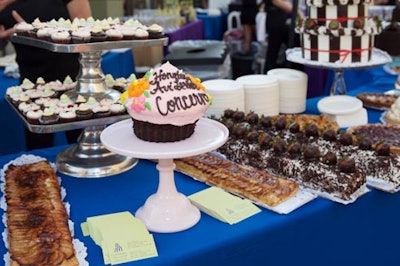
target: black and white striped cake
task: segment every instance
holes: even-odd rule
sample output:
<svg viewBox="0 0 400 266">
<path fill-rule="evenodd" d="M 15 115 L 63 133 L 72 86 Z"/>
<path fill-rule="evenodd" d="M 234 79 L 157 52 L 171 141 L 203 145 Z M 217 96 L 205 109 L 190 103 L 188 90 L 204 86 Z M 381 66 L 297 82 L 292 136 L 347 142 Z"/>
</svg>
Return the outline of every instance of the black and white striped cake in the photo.
<svg viewBox="0 0 400 266">
<path fill-rule="evenodd" d="M 322 62 L 339 62 L 344 64 L 358 62 L 367 62 L 371 60 L 371 56 L 374 45 L 374 36 L 380 33 L 382 29 L 381 24 L 378 18 L 368 18 L 368 6 L 372 0 L 306 0 L 307 12 L 307 16 L 303 19 L 298 19 L 295 31 L 300 34 L 302 54 L 305 59 Z"/>
</svg>

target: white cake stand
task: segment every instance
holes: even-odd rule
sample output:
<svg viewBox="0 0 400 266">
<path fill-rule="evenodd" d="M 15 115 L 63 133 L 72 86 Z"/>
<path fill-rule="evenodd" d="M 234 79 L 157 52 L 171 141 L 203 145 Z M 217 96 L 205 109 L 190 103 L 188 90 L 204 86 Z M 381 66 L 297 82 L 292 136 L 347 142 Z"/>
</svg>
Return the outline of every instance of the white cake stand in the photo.
<svg viewBox="0 0 400 266">
<path fill-rule="evenodd" d="M 120 154 L 136 158 L 149 159 L 158 159 L 157 168 L 159 172 L 159 182 L 157 192 L 149 197 L 143 206 L 138 209 L 135 216 L 141 220 L 151 232 L 168 233 L 182 231 L 194 226 L 200 220 L 200 211 L 190 203 L 186 196 L 178 192 L 175 185 L 174 176 L 175 165 L 172 159 L 192 156 L 214 150 L 223 145 L 227 140 L 229 133 L 228 129 L 222 124 L 214 120 L 205 118 L 201 118 L 197 123 L 194 134 L 189 138 L 181 141 L 169 143 L 156 143 L 144 141 L 139 139 L 134 135 L 132 126 L 133 122 L 129 119 L 118 122 L 104 129 L 100 137 L 104 146 L 111 151 Z"/>
<path fill-rule="evenodd" d="M 297 47 L 286 50 L 286 56 L 287 60 L 293 62 L 313 67 L 327 69 L 331 69 L 336 72 L 330 90 L 330 95 L 343 95 L 347 93 L 347 90 L 343 71 L 349 69 L 361 69 L 370 68 L 386 64 L 392 61 L 391 56 L 386 52 L 376 48 L 373 48 L 370 62 L 342 63 L 338 62 L 330 63 L 322 63 L 322 62 L 304 59 L 302 56 L 302 52 L 301 48 Z"/>
</svg>

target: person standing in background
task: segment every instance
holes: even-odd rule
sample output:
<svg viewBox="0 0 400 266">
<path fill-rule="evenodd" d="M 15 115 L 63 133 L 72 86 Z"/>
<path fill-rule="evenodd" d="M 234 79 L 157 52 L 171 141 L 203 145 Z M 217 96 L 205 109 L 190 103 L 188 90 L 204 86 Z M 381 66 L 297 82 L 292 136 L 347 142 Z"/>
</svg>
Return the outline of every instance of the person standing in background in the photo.
<svg viewBox="0 0 400 266">
<path fill-rule="evenodd" d="M 33 22 L 36 18 L 43 22 L 61 18 L 73 20 L 75 18 L 87 18 L 91 16 L 91 10 L 89 0 L 0 0 L 0 39 L 10 37 L 14 32 L 14 24 L 24 21 L 29 23 Z M 40 77 L 47 81 L 59 80 L 62 81 L 69 75 L 73 80 L 78 76 L 80 68 L 79 57 L 79 53 L 62 53 L 54 52 L 44 49 L 15 43 L 14 46 L 16 53 L 16 61 L 18 65 L 20 74 L 20 84 L 24 79 L 28 79 L 34 82 Z M 33 133 L 25 129 L 26 145 L 27 150 L 53 146 L 54 140 L 54 133 L 42 134 Z M 67 140 L 70 144 L 76 142 L 81 130 L 72 130 L 66 132 Z"/>
<path fill-rule="evenodd" d="M 291 3 L 285 0 L 264 0 L 265 10 L 267 14 L 266 23 L 266 29 L 268 36 L 268 43 L 266 55 L 265 68 L 265 72 L 275 68 L 282 67 L 283 65 L 278 63 L 278 59 L 279 55 L 282 45 L 288 45 L 290 30 L 295 30 L 290 28 L 290 24 L 287 21 L 291 14 L 293 7 Z"/>
<path fill-rule="evenodd" d="M 246 54 L 251 53 L 251 44 L 255 33 L 256 27 L 256 16 L 258 12 L 259 8 L 258 3 L 257 5 L 257 0 L 242 0 L 241 11 L 240 18 L 242 26 L 244 38 L 243 45 L 243 52 Z"/>
</svg>

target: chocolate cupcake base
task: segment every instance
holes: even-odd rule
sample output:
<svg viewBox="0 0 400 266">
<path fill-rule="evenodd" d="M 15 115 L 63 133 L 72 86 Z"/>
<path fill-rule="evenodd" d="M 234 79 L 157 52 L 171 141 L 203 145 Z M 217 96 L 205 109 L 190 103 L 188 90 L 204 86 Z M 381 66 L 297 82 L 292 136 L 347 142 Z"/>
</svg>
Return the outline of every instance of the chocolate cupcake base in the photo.
<svg viewBox="0 0 400 266">
<path fill-rule="evenodd" d="M 182 126 L 177 126 L 169 124 L 159 125 L 141 121 L 132 118 L 133 122 L 133 131 L 136 136 L 140 139 L 151 142 L 159 142 L 163 143 L 180 141 L 190 137 L 194 132 L 195 127 L 197 121 L 194 123 Z"/>
</svg>

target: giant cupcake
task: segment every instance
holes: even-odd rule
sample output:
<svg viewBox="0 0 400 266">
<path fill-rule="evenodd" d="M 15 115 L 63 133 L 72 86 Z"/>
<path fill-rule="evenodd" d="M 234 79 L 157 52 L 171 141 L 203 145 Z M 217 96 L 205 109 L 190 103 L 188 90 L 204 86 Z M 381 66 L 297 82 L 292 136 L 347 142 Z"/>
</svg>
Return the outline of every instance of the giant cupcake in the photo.
<svg viewBox="0 0 400 266">
<path fill-rule="evenodd" d="M 144 77 L 133 82 L 129 85 L 126 91 L 122 94 L 121 99 L 133 121 L 133 133 L 140 139 L 152 142 L 173 142 L 183 140 L 190 137 L 194 132 L 197 121 L 204 115 L 211 102 L 211 96 L 205 92 L 205 88 L 201 83 L 200 79 L 196 78 L 189 74 L 186 74 L 168 62 L 160 66 L 147 72 Z"/>
</svg>

